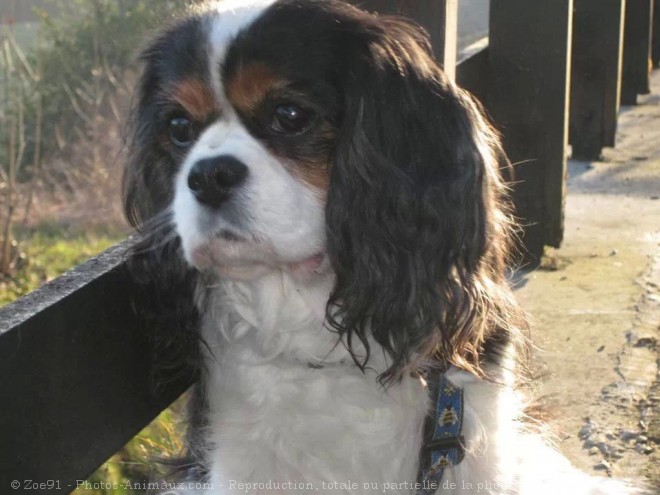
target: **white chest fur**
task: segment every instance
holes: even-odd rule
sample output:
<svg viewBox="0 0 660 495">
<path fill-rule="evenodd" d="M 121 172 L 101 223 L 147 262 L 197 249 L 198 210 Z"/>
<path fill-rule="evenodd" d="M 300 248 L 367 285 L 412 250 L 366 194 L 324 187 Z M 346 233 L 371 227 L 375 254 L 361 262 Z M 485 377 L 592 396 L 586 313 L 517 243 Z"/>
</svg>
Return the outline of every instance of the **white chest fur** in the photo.
<svg viewBox="0 0 660 495">
<path fill-rule="evenodd" d="M 209 422 L 211 445 L 208 454 L 212 483 L 218 493 L 237 493 L 239 482 L 257 483 L 256 488 L 247 493 L 309 493 L 310 485 L 320 493 L 349 494 L 382 493 L 384 483 L 415 480 L 424 418 L 428 403 L 427 394 L 419 380 L 408 378 L 386 391 L 377 382 L 377 370 L 360 371 L 336 336 L 322 325 L 330 280 L 318 280 L 312 285 L 297 282 L 287 275 L 278 272 L 255 283 L 225 283 L 213 291 L 205 325 L 205 333 L 213 356 L 209 356 L 207 388 L 211 412 Z M 373 364 L 377 367 L 382 358 L 374 356 Z M 388 493 L 411 493 L 404 489 Z"/>
</svg>

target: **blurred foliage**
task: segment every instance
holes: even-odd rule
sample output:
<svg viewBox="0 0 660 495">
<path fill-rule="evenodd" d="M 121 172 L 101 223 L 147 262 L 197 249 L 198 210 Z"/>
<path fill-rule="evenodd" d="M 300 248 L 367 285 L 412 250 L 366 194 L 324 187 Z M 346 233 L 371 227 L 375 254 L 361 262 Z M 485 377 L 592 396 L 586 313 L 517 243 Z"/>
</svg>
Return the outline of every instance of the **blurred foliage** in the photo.
<svg viewBox="0 0 660 495">
<path fill-rule="evenodd" d="M 36 53 L 26 54 L 17 43 L 12 28 L 0 26 L 0 175 L 2 186 L 9 182 L 9 175 L 14 172 L 21 172 L 22 164 L 28 162 L 28 156 L 33 155 L 35 118 L 38 101 L 37 85 L 39 84 L 35 63 Z M 10 161 L 16 161 L 15 170 L 10 171 Z M 24 132 L 28 127 L 31 132 Z"/>
<path fill-rule="evenodd" d="M 35 129 L 41 129 L 41 103 L 34 89 L 38 82 L 38 74 L 15 39 L 12 29 L 4 28 L 0 31 L 0 221 L 0 274 L 7 275 L 13 272 L 19 259 L 15 257 L 15 240 L 13 234 L 13 223 L 16 216 L 22 208 L 27 212 L 32 201 L 34 181 L 20 188 L 19 181 L 24 172 L 27 154 L 33 157 L 33 168 L 37 169 L 36 162 L 40 156 L 36 138 L 28 142 L 26 117 L 33 120 Z"/>
<path fill-rule="evenodd" d="M 58 13 L 56 17 L 40 11 L 42 41 L 34 56 L 41 61 L 41 78 L 37 90 L 42 94 L 44 102 L 44 122 L 51 123 L 49 127 L 56 135 L 45 138 L 44 148 L 45 154 L 64 148 L 71 140 L 71 131 L 80 135 L 85 126 L 88 132 L 99 112 L 121 120 L 125 110 L 118 107 L 115 97 L 118 92 L 132 91 L 132 79 L 129 73 L 133 68 L 137 53 L 150 33 L 164 24 L 168 23 L 175 13 L 193 2 L 189 0 L 51 0 L 58 6 Z"/>
<path fill-rule="evenodd" d="M 127 113 L 136 76 L 136 60 L 140 49 L 153 32 L 169 22 L 182 10 L 201 0 L 48 0 L 53 6 L 52 13 L 36 10 L 39 18 L 38 40 L 25 48 L 17 44 L 13 25 L 0 26 L 0 238 L 0 272 L 10 275 L 14 268 L 7 245 L 14 241 L 14 223 L 23 210 L 27 219 L 35 196 L 50 194 L 60 199 L 64 194 L 77 195 L 78 203 L 100 207 L 119 203 L 120 163 L 123 139 L 121 129 Z M 110 214 L 120 218 L 117 207 Z"/>
</svg>

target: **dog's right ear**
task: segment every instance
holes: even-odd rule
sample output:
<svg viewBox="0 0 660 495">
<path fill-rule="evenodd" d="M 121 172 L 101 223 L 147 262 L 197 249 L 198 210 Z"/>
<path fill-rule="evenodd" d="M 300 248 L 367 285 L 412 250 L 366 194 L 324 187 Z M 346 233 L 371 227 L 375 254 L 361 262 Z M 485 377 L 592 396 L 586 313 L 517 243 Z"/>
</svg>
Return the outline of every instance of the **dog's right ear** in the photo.
<svg viewBox="0 0 660 495">
<path fill-rule="evenodd" d="M 126 164 L 123 177 L 123 203 L 125 216 L 132 226 L 139 230 L 143 228 L 145 222 L 166 209 L 172 198 L 173 190 L 173 180 L 176 165 L 158 144 L 159 121 L 160 117 L 158 110 L 158 94 L 163 85 L 158 69 L 159 48 L 162 43 L 159 38 L 142 53 L 140 60 L 143 64 L 142 72 L 135 91 L 127 124 L 125 137 L 126 147 Z"/>
<path fill-rule="evenodd" d="M 353 32 L 353 45 L 347 61 L 344 120 L 333 163 L 326 211 L 328 249 L 337 278 L 328 306 L 328 322 L 350 344 L 358 340 L 367 348 L 372 337 L 386 353 L 392 366 L 380 376 L 383 383 L 391 383 L 435 360 L 479 374 L 485 342 L 495 335 L 517 334 L 513 324 L 517 313 L 504 280 L 504 259 L 508 249 L 509 221 L 505 191 L 498 172 L 504 155 L 495 133 L 490 129 L 473 100 L 449 80 L 433 59 L 427 34 L 410 22 L 389 16 L 365 18 L 365 23 Z M 366 359 L 354 356 L 358 365 L 367 366 Z"/>
<path fill-rule="evenodd" d="M 140 325 L 151 344 L 154 377 L 157 382 L 179 378 L 182 373 L 194 376 L 200 363 L 198 331 L 199 314 L 194 299 L 198 274 L 186 264 L 181 251 L 180 243 L 171 220 L 170 205 L 173 199 L 175 179 L 179 165 L 175 157 L 162 146 L 162 122 L 165 102 L 163 96 L 169 76 L 174 76 L 168 69 L 168 61 L 186 56 L 180 40 L 186 37 L 185 31 L 195 32 L 194 26 L 188 26 L 192 19 L 163 32 L 143 51 L 140 60 L 144 66 L 136 89 L 125 135 L 126 149 L 123 183 L 123 202 L 125 215 L 130 224 L 137 229 L 136 239 L 127 253 L 127 267 L 136 290 L 133 303 Z"/>
</svg>

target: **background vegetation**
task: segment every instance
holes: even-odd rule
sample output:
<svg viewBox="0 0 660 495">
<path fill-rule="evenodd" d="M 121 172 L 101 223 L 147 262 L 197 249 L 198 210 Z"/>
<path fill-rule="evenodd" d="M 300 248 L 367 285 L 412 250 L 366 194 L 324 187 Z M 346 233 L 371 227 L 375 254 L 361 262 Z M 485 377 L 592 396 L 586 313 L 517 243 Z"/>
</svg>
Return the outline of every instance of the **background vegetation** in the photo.
<svg viewBox="0 0 660 495">
<path fill-rule="evenodd" d="M 0 305 L 9 303 L 125 237 L 128 232 L 120 208 L 120 188 L 122 153 L 122 123 L 125 119 L 138 69 L 135 64 L 137 52 L 152 31 L 167 22 L 179 11 L 198 0 L 51 0 L 52 9 L 37 12 L 38 29 L 27 30 L 11 23 L 0 24 Z M 168 469 L 153 460 L 175 456 L 180 450 L 179 404 L 169 409 L 94 474 L 89 481 L 110 486 L 128 479 L 135 481 L 162 478 Z M 126 493 L 121 489 L 109 488 L 79 493 L 112 494 Z"/>
<path fill-rule="evenodd" d="M 0 25 L 0 274 L 8 284 L 19 269 L 25 266 L 22 261 L 28 253 L 27 245 L 41 238 L 32 236 L 44 222 L 50 232 L 56 224 L 64 227 L 63 238 L 100 227 L 111 237 L 120 238 L 127 232 L 119 206 L 122 150 L 122 124 L 129 106 L 137 71 L 134 62 L 140 47 L 151 31 L 164 23 L 193 0 L 50 0 L 57 7 L 55 16 L 39 11 L 38 40 L 17 42 L 16 32 L 21 28 L 10 24 Z"/>
</svg>

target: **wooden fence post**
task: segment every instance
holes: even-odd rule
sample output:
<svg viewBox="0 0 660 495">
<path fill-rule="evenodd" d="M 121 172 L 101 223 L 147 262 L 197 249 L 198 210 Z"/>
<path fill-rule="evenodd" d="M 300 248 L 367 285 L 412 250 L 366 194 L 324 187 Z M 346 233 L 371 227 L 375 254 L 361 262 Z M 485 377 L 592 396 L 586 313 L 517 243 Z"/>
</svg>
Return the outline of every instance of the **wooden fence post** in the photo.
<svg viewBox="0 0 660 495">
<path fill-rule="evenodd" d="M 457 0 L 349 0 L 355 5 L 370 11 L 385 13 L 401 14 L 414 20 L 426 29 L 431 36 L 436 59 L 441 63 L 445 71 L 451 79 L 455 80 L 456 70 L 457 42 Z"/>
<path fill-rule="evenodd" d="M 517 216 L 523 220 L 523 240 L 528 261 L 537 262 L 542 256 L 544 245 L 559 246 L 562 241 L 565 191 L 570 67 L 570 55 L 573 0 L 498 0 L 491 2 L 489 55 L 492 75 L 488 106 L 495 122 L 502 134 L 506 151 L 514 166 L 514 199 Z"/>
<path fill-rule="evenodd" d="M 621 105 L 636 105 L 638 94 L 648 94 L 650 90 L 650 75 L 649 66 L 653 13 L 654 0 L 627 0 L 626 4 L 623 61 L 623 68 L 621 98 Z"/>
<path fill-rule="evenodd" d="M 654 68 L 660 67 L 660 0 L 654 0 L 653 11 L 653 22 L 652 45 L 652 60 Z"/>
<path fill-rule="evenodd" d="M 571 92 L 569 139 L 573 149 L 573 158 L 594 161 L 600 158 L 602 148 L 606 146 L 613 147 L 615 142 L 621 85 L 621 77 L 624 11 L 626 0 L 574 0 L 573 41 L 572 53 Z M 627 0 L 633 2 L 638 0 Z"/>
</svg>

